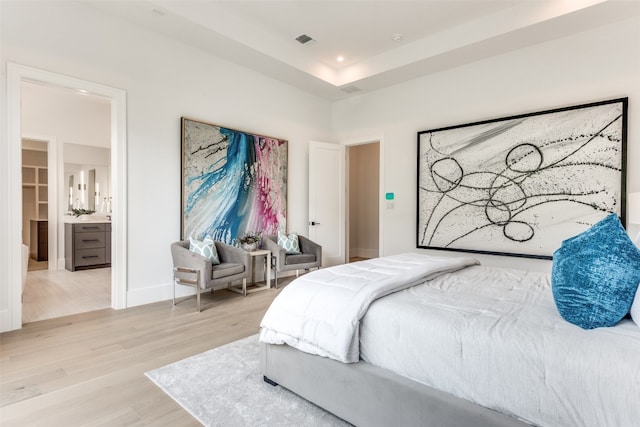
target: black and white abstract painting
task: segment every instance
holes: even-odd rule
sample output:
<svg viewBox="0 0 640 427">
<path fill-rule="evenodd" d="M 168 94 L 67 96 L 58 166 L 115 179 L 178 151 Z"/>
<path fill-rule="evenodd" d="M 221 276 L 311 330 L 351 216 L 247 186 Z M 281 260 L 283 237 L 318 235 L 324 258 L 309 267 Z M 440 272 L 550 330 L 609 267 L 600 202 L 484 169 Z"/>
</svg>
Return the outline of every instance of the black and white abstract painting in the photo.
<svg viewBox="0 0 640 427">
<path fill-rule="evenodd" d="M 584 231 L 610 213 L 617 213 L 624 222 L 625 153 L 627 98 L 619 99 L 418 132 L 417 247 L 548 259 L 564 240 Z"/>
</svg>

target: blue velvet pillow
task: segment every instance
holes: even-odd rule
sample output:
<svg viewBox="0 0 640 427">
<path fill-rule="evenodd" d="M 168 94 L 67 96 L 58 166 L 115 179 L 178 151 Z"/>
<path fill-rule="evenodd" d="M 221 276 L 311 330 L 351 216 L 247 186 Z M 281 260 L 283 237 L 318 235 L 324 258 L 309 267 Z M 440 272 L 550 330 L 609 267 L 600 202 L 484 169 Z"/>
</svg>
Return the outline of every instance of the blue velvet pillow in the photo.
<svg viewBox="0 0 640 427">
<path fill-rule="evenodd" d="M 564 319 L 584 329 L 614 326 L 628 313 L 640 281 L 640 251 L 629 238 L 616 215 L 611 214 L 584 232 L 563 242 L 560 248 L 553 254 L 552 283 L 553 296 L 559 312 Z"/>
</svg>

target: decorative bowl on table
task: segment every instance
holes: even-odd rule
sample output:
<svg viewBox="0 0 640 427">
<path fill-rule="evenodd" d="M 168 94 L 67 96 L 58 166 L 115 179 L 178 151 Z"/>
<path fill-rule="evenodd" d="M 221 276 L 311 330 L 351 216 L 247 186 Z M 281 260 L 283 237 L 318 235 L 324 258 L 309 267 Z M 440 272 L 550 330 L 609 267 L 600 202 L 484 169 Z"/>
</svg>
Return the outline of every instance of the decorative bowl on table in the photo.
<svg viewBox="0 0 640 427">
<path fill-rule="evenodd" d="M 239 245 L 243 250 L 251 252 L 256 250 L 260 247 L 261 237 L 260 233 L 254 232 L 247 232 L 237 239 Z"/>
<path fill-rule="evenodd" d="M 245 250 L 250 252 L 254 251 L 258 249 L 258 242 L 254 242 L 252 243 L 245 243 L 241 244 L 241 248 Z"/>
</svg>

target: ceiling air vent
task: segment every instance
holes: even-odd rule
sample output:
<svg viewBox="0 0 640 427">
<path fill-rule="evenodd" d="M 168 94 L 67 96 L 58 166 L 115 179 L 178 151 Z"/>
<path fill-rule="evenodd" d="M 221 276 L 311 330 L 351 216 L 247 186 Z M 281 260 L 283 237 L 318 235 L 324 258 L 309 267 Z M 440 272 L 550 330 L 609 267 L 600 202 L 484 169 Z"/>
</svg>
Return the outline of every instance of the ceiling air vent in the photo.
<svg viewBox="0 0 640 427">
<path fill-rule="evenodd" d="M 305 44 L 313 40 L 311 37 L 305 34 L 302 34 L 297 37 L 296 38 L 297 41 L 302 44 Z"/>
<path fill-rule="evenodd" d="M 353 85 L 348 85 L 350 86 L 345 86 L 340 88 L 340 90 L 346 93 L 351 94 L 357 92 L 359 92 L 361 89 Z"/>
</svg>

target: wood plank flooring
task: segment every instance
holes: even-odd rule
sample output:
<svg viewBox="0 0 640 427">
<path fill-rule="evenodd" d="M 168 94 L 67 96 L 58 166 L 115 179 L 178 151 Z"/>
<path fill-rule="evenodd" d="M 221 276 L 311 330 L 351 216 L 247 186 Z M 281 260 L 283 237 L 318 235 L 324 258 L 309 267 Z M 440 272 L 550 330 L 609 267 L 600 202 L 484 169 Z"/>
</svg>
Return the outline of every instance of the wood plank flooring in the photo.
<svg viewBox="0 0 640 427">
<path fill-rule="evenodd" d="M 53 271 L 47 270 L 32 270 L 28 271 L 23 297 L 23 310 L 22 321 L 26 323 L 106 308 L 111 307 L 111 268 L 101 268 L 73 272 L 62 269 Z"/>
<path fill-rule="evenodd" d="M 16 426 L 198 426 L 198 422 L 144 376 L 145 372 L 259 332 L 259 323 L 270 303 L 281 290 L 281 287 L 244 296 L 224 290 L 203 294 L 203 312 L 195 312 L 195 297 L 183 300 L 174 308 L 169 301 L 121 310 L 106 309 L 30 323 L 21 330 L 0 334 L 0 423 L 3 427 Z M 285 285 L 293 278 L 285 278 L 278 284 Z"/>
</svg>

